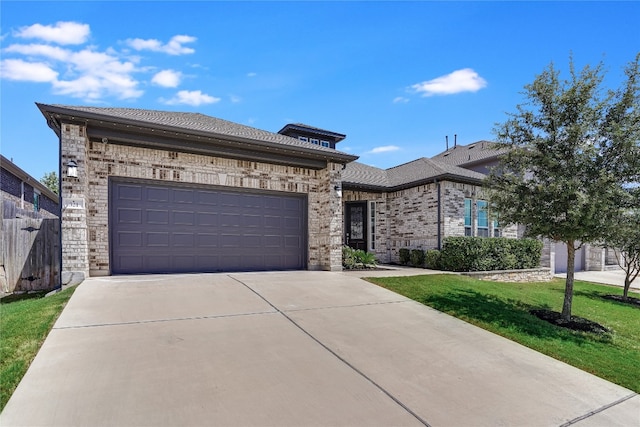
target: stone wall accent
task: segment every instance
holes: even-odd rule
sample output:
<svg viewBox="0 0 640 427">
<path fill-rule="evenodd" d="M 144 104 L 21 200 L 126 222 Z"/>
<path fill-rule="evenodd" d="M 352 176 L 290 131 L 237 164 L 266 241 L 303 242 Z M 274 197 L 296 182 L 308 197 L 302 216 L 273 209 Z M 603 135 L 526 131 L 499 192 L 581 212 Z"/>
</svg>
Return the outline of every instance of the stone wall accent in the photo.
<svg viewBox="0 0 640 427">
<path fill-rule="evenodd" d="M 532 269 L 512 270 L 484 271 L 476 272 L 464 272 L 459 274 L 481 280 L 485 280 L 501 282 L 545 282 L 549 281 L 553 278 L 553 274 L 549 268 L 543 267 L 541 268 Z"/>
<path fill-rule="evenodd" d="M 340 183 L 342 166 L 330 163 L 326 169 L 320 170 L 178 152 L 166 151 L 108 143 L 88 141 L 84 127 L 68 124 L 62 124 L 62 165 L 73 159 L 78 165 L 78 178 L 63 177 L 63 198 L 84 198 L 86 210 L 64 210 L 63 215 L 63 262 L 64 270 L 84 272 L 86 276 L 109 275 L 108 187 L 109 177 L 125 177 L 142 179 L 300 193 L 308 195 L 308 269 L 335 270 L 341 269 L 342 209 L 341 202 L 333 188 Z"/>
</svg>

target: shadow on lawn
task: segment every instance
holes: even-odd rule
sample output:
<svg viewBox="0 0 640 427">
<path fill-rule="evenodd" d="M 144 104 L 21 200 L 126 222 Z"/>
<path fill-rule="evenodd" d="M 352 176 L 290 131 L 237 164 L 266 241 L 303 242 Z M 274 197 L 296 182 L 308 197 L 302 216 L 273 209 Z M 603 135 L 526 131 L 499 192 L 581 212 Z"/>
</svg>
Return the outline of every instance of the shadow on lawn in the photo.
<svg viewBox="0 0 640 427">
<path fill-rule="evenodd" d="M 519 333 L 543 339 L 557 339 L 568 340 L 580 345 L 596 341 L 601 342 L 610 342 L 612 338 L 608 335 L 596 336 L 573 332 L 546 322 L 529 313 L 533 309 L 550 309 L 548 305 L 538 306 L 532 306 L 516 300 L 503 300 L 495 296 L 464 289 L 455 289 L 455 292 L 438 295 L 431 295 L 423 298 L 420 302 L 442 311 L 463 319 L 498 326 L 493 332 L 502 333 L 499 329 L 505 329 Z"/>
</svg>

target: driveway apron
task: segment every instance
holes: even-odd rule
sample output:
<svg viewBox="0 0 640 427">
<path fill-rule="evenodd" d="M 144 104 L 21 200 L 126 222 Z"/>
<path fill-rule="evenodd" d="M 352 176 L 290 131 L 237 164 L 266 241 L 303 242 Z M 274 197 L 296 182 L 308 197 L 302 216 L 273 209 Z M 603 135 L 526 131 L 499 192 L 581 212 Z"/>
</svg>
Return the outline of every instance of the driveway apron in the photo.
<svg viewBox="0 0 640 427">
<path fill-rule="evenodd" d="M 121 426 L 337 426 L 414 425 L 451 426 L 638 425 L 640 421 L 640 398 L 637 394 L 345 273 L 301 272 L 136 276 L 91 278 L 79 286 L 1 416 L 0 425 Z"/>
</svg>

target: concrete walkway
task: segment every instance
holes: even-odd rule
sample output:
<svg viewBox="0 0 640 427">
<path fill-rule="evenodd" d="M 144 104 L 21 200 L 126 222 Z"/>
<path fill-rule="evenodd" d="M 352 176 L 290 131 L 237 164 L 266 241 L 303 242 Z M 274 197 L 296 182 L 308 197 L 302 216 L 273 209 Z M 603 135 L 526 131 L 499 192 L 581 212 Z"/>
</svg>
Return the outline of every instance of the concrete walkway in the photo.
<svg viewBox="0 0 640 427">
<path fill-rule="evenodd" d="M 640 395 L 354 277 L 351 273 L 309 272 L 283 272 L 90 278 L 79 286 L 0 418 L 1 426 L 308 426 L 392 426 L 409 425 L 456 426 L 631 426 L 640 424 Z"/>
</svg>

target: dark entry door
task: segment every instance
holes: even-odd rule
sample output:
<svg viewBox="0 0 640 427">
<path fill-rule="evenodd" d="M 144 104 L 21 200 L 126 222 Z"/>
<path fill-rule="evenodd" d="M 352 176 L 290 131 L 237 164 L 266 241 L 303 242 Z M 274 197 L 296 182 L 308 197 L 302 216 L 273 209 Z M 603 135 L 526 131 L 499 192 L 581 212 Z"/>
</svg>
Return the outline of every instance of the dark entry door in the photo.
<svg viewBox="0 0 640 427">
<path fill-rule="evenodd" d="M 345 218 L 346 222 L 345 226 L 346 236 L 346 244 L 355 249 L 367 250 L 367 202 L 350 202 L 346 204 L 346 213 Z"/>
</svg>

